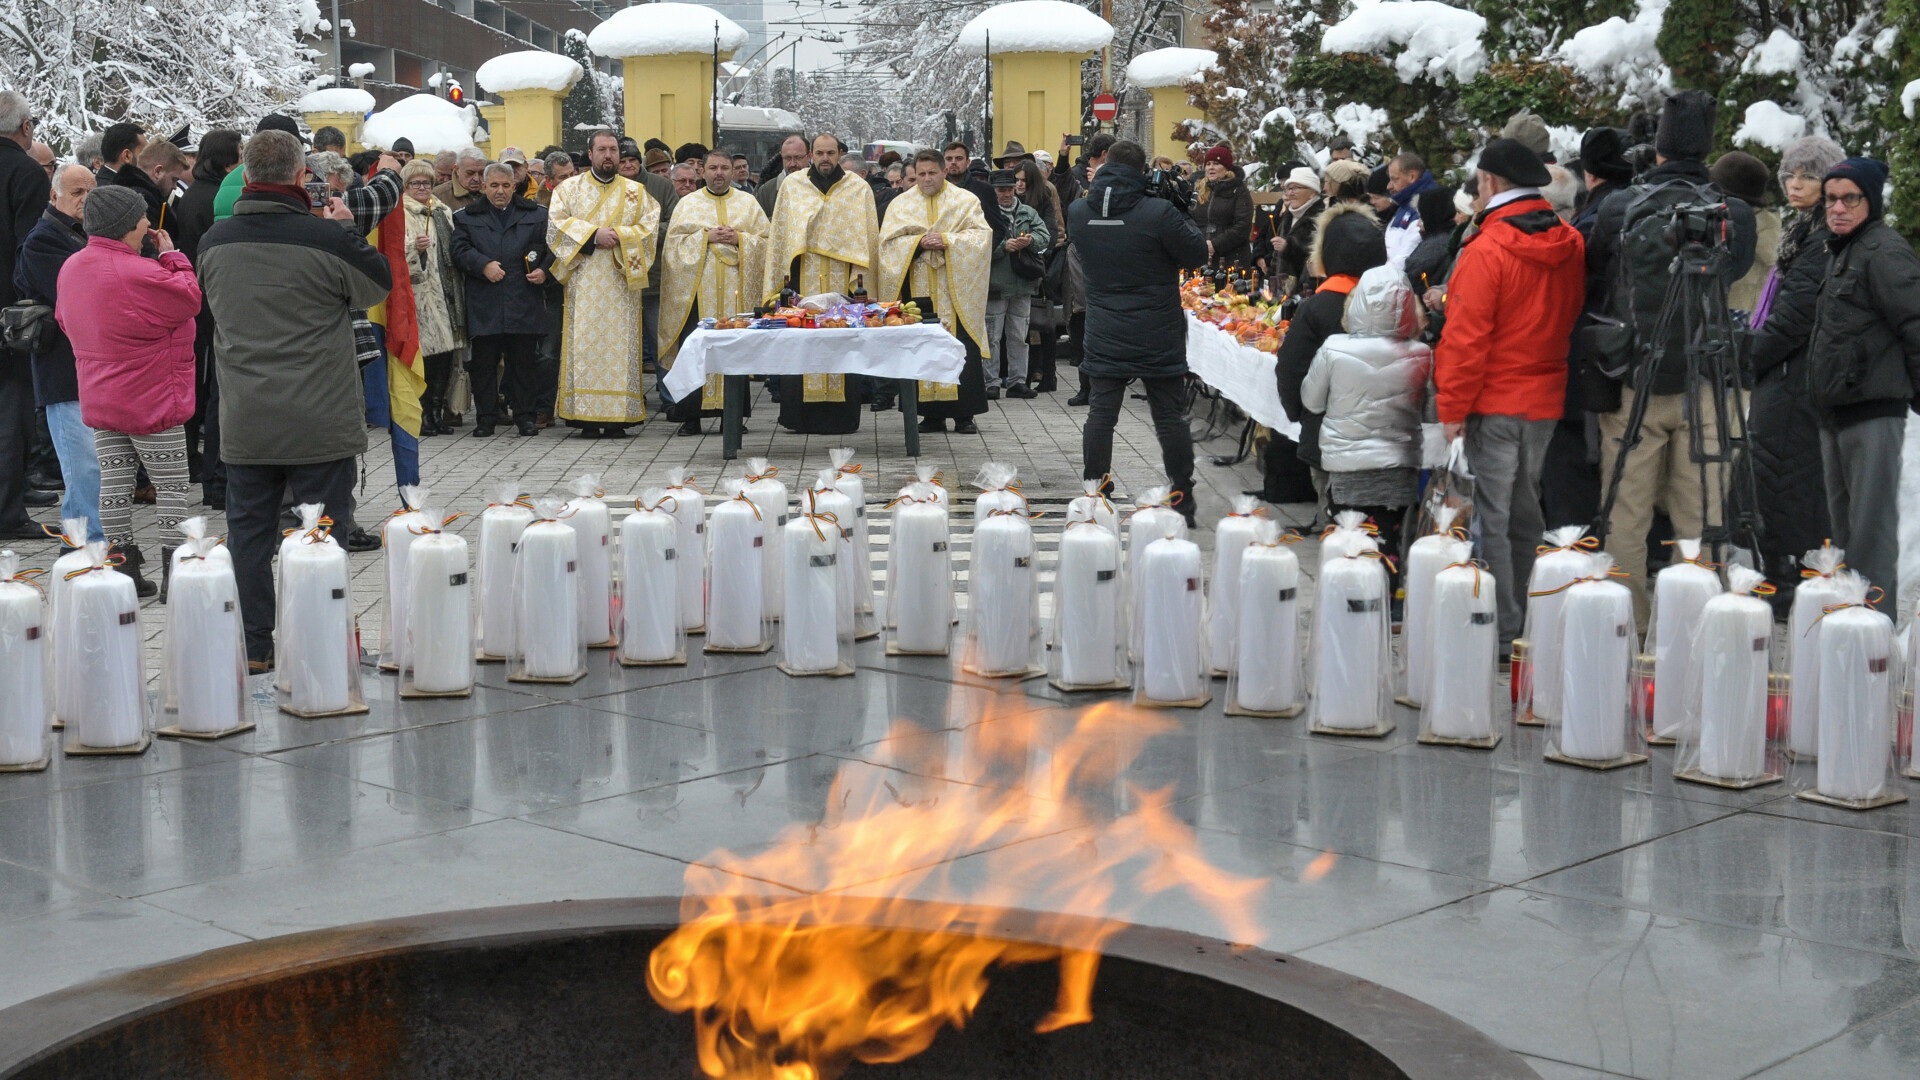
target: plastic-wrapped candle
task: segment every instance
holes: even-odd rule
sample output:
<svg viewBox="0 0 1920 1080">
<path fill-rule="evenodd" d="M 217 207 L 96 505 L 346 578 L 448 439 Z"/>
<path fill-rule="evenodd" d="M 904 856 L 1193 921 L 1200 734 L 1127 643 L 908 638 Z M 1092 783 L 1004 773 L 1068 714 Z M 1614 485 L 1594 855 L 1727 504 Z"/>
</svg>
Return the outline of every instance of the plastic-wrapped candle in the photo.
<svg viewBox="0 0 1920 1080">
<path fill-rule="evenodd" d="M 1425 702 L 1432 669 L 1433 637 L 1429 629 L 1429 614 L 1434 579 L 1446 566 L 1466 561 L 1471 555 L 1471 545 L 1451 532 L 1458 510 L 1456 506 L 1442 506 L 1435 512 L 1435 532 L 1417 538 L 1410 544 L 1403 569 L 1404 604 L 1401 636 L 1406 678 L 1405 697 L 1419 705 Z"/>
<path fill-rule="evenodd" d="M 1703 607 L 1695 644 L 1695 681 L 1699 687 L 1697 709 L 1697 737 L 1688 723 L 1682 731 L 1687 739 L 1698 738 L 1698 768 L 1706 776 L 1730 780 L 1747 780 L 1765 772 L 1769 664 L 1772 617 L 1771 605 L 1750 592 L 1765 579 L 1759 572 L 1737 565 L 1727 567 L 1729 591 L 1712 597 Z"/>
<path fill-rule="evenodd" d="M 667 472 L 668 485 L 662 494 L 670 500 L 677 527 L 673 548 L 681 627 L 684 631 L 698 629 L 703 625 L 705 616 L 705 494 L 694 486 L 694 479 L 685 467 L 672 467 Z"/>
<path fill-rule="evenodd" d="M 481 514 L 477 559 L 480 652 L 489 658 L 503 659 L 514 652 L 511 598 L 514 561 L 521 534 L 534 517 L 530 496 L 518 491 L 514 483 L 499 485 L 492 501 Z"/>
<path fill-rule="evenodd" d="M 1141 663 L 1141 691 L 1149 701 L 1187 702 L 1204 696 L 1204 594 L 1201 588 L 1201 553 L 1197 544 L 1183 538 L 1162 538 L 1146 544 L 1137 574 L 1144 583 L 1141 621 L 1145 624 Z"/>
<path fill-rule="evenodd" d="M 946 653 L 950 646 L 951 620 L 954 605 L 950 558 L 948 515 L 937 489 L 931 485 L 916 485 L 918 497 L 895 503 L 888 558 L 888 620 L 894 629 L 894 645 L 900 650 L 912 653 Z"/>
<path fill-rule="evenodd" d="M 437 511 L 425 510 L 423 516 L 433 523 L 426 532 L 416 537 L 408 556 L 410 608 L 407 635 L 412 686 L 422 693 L 457 693 L 470 689 L 472 682 L 473 648 L 468 544 L 462 537 L 442 530 L 449 521 L 436 521 Z"/>
<path fill-rule="evenodd" d="M 903 497 L 912 492 L 920 490 L 916 485 L 925 485 L 924 495 L 929 495 L 943 510 L 949 508 L 949 496 L 942 480 L 942 474 L 931 465 L 914 465 L 915 481 L 900 489 L 898 494 Z"/>
<path fill-rule="evenodd" d="M 331 520 L 325 514 L 325 507 L 321 504 L 298 504 L 294 510 L 300 525 L 284 536 L 278 552 L 281 572 L 276 582 L 276 609 L 275 630 L 276 658 L 284 652 L 286 635 L 286 585 L 285 568 L 288 556 L 300 546 L 312 543 L 337 543 L 330 538 Z M 276 662 L 275 674 L 276 688 L 282 693 L 292 693 L 291 669 L 284 663 Z"/>
<path fill-rule="evenodd" d="M 161 700 L 173 723 L 185 732 L 212 733 L 228 731 L 241 724 L 245 694 L 244 682 L 246 673 L 243 631 L 233 562 L 215 539 L 204 536 L 204 518 L 191 531 L 182 525 L 189 538 L 175 553 L 169 586 Z"/>
<path fill-rule="evenodd" d="M 622 587 L 620 653 L 624 660 L 656 663 L 673 659 L 682 652 L 681 618 L 677 608 L 679 583 L 677 570 L 683 554 L 677 549 L 681 530 L 674 498 L 656 488 L 644 492 L 621 526 Z"/>
<path fill-rule="evenodd" d="M 1637 650 L 1631 594 L 1625 585 L 1606 577 L 1613 564 L 1610 555 L 1593 555 L 1588 575 L 1565 590 L 1561 614 L 1563 662 L 1559 669 L 1562 707 L 1557 742 L 1561 755 L 1585 761 L 1611 761 L 1627 753 L 1630 724 L 1628 688 L 1632 659 Z"/>
<path fill-rule="evenodd" d="M 1685 539 L 1676 541 L 1680 559 L 1659 572 L 1655 581 L 1653 634 L 1655 662 L 1654 678 L 1653 735 L 1667 740 L 1680 737 L 1687 705 L 1688 688 L 1693 680 L 1694 638 L 1706 603 L 1722 591 L 1719 578 L 1715 571 L 1700 563 L 1701 540 Z"/>
<path fill-rule="evenodd" d="M 65 697 L 74 704 L 71 714 L 64 717 L 69 745 L 105 748 L 127 746 L 140 742 L 146 728 L 146 692 L 137 594 L 132 580 L 107 564 L 108 545 L 102 541 L 86 544 L 89 566 L 68 581 L 63 622 L 58 629 L 59 648 L 73 650 L 68 672 L 75 683 Z"/>
<path fill-rule="evenodd" d="M 1842 607 L 1823 614 L 1819 631 L 1819 709 L 1817 787 L 1820 794 L 1839 799 L 1873 799 L 1884 793 L 1889 771 L 1895 671 L 1893 626 L 1888 617 L 1864 605 L 1869 585 L 1862 577 L 1849 571 L 1836 575 Z"/>
<path fill-rule="evenodd" d="M 588 646 L 605 645 L 612 637 L 611 518 L 596 474 L 584 474 L 568 485 L 571 496 L 561 513 L 561 521 L 575 531 L 577 537 L 578 565 L 575 577 L 580 596 L 578 614 L 581 640 Z"/>
<path fill-rule="evenodd" d="M 25 765 L 45 757 L 44 739 L 49 723 L 47 690 L 45 683 L 46 614 L 40 589 L 21 574 L 18 557 L 12 550 L 0 550 L 0 686 L 7 688 L 0 696 L 0 765 Z"/>
<path fill-rule="evenodd" d="M 409 666 L 405 631 L 409 599 L 407 559 L 414 540 L 433 524 L 420 512 L 430 493 L 425 487 L 404 484 L 400 489 L 403 506 L 384 521 L 381 531 L 383 570 L 387 601 L 383 615 L 383 648 L 379 663 L 384 670 L 402 670 Z"/>
<path fill-rule="evenodd" d="M 1532 698 L 1530 707 L 1535 717 L 1543 721 L 1558 719 L 1561 713 L 1562 614 L 1567 586 L 1587 574 L 1593 558 L 1591 551 L 1598 543 L 1585 536 L 1585 527 L 1570 526 L 1548 531 L 1544 536 L 1549 548 L 1537 556 L 1528 583 L 1526 638 L 1530 644 Z"/>
<path fill-rule="evenodd" d="M 1488 571 L 1463 561 L 1439 570 L 1431 579 L 1425 636 L 1430 644 L 1430 672 L 1423 693 L 1422 724 L 1434 735 L 1447 739 L 1480 740 L 1493 735 L 1495 669 L 1498 657 L 1497 582 Z"/>
<path fill-rule="evenodd" d="M 70 707 L 64 698 L 66 688 L 74 685 L 74 680 L 61 668 L 70 658 L 70 654 L 61 649 L 57 640 L 58 628 L 62 623 L 69 575 L 91 565 L 85 549 L 89 525 L 87 518 L 69 518 L 62 521 L 62 543 L 73 549 L 58 557 L 46 575 L 49 605 L 48 620 L 42 629 L 53 641 L 51 645 L 54 655 L 52 706 L 56 719 L 62 710 Z"/>
<path fill-rule="evenodd" d="M 782 531 L 788 522 L 789 488 L 776 477 L 779 471 L 764 458 L 751 458 L 748 465 L 746 495 L 760 509 L 763 532 L 762 554 L 764 563 L 762 580 L 763 616 L 769 619 L 778 619 L 783 601 L 782 580 L 783 559 L 782 546 Z"/>
<path fill-rule="evenodd" d="M 1281 712 L 1301 704 L 1299 641 L 1299 560 L 1292 550 L 1279 540 L 1277 525 L 1262 521 L 1261 538 L 1242 555 L 1237 589 L 1240 613 L 1231 703 L 1253 712 Z"/>
<path fill-rule="evenodd" d="M 1135 509 L 1126 517 L 1124 539 L 1129 580 L 1130 650 L 1137 659 L 1140 652 L 1145 621 L 1140 615 L 1144 602 L 1142 581 L 1139 571 L 1146 546 L 1160 538 L 1186 539 L 1187 534 L 1185 518 L 1173 507 L 1173 490 L 1166 485 L 1144 489 L 1136 499 Z"/>
<path fill-rule="evenodd" d="M 1315 696 L 1316 723 L 1325 728 L 1364 730 L 1380 726 L 1391 698 L 1387 609 L 1388 573 L 1383 559 L 1363 553 L 1322 561 L 1314 625 L 1312 689 Z"/>
<path fill-rule="evenodd" d="M 1366 515 L 1362 511 L 1346 510 L 1334 514 L 1334 524 L 1323 533 L 1321 545 L 1321 562 L 1349 556 L 1356 556 L 1365 551 L 1378 551 L 1378 543 L 1373 533 L 1369 531 Z"/>
<path fill-rule="evenodd" d="M 1239 605 L 1239 570 L 1243 555 L 1259 534 L 1258 498 L 1246 495 L 1234 496 L 1232 513 L 1221 518 L 1216 527 L 1213 584 L 1209 598 L 1210 643 L 1212 662 L 1217 671 L 1225 672 L 1236 652 Z"/>
<path fill-rule="evenodd" d="M 1079 517 L 1071 519 L 1060 540 L 1059 563 L 1055 576 L 1054 641 L 1058 651 L 1059 681 L 1068 686 L 1105 686 L 1121 681 L 1123 657 L 1121 653 L 1120 618 L 1119 542 L 1116 533 L 1093 517 Z"/>
<path fill-rule="evenodd" d="M 1810 573 L 1796 587 L 1789 620 L 1790 718 L 1788 728 L 1788 747 L 1795 757 L 1803 759 L 1816 755 L 1819 746 L 1820 690 L 1819 638 L 1826 622 L 1820 617 L 1825 607 L 1842 603 L 1843 591 L 1835 577 L 1844 565 L 1844 551 L 1829 544 L 1807 552 L 1801 561 Z"/>
<path fill-rule="evenodd" d="M 578 609 L 580 594 L 578 583 L 579 535 L 559 517 L 564 505 L 556 499 L 536 499 L 534 519 L 521 535 L 514 570 L 514 595 L 512 615 L 515 626 L 516 675 L 531 679 L 564 679 L 583 671 L 585 643 L 581 640 Z"/>
<path fill-rule="evenodd" d="M 974 504 L 974 520 L 977 525 L 995 511 L 1026 510 L 1026 501 L 1017 488 L 1017 467 L 1003 463 L 987 462 L 979 469 L 974 482 L 981 492 Z"/>
<path fill-rule="evenodd" d="M 871 586 L 870 575 L 856 557 L 853 536 L 846 523 L 855 520 L 856 507 L 852 500 L 838 488 L 834 469 L 819 471 L 814 487 L 803 493 L 802 499 L 806 512 L 822 518 L 822 530 L 838 531 L 840 538 L 835 559 L 839 591 L 836 600 L 837 632 L 850 640 L 855 636 L 861 581 L 864 577 L 869 591 Z"/>
<path fill-rule="evenodd" d="M 714 506 L 707 528 L 709 581 L 706 620 L 707 644 L 721 649 L 751 649 L 764 643 L 762 596 L 765 560 L 760 556 L 765 540 L 760 515 L 755 503 L 744 494 L 746 482 L 732 479 L 725 486 L 726 499 Z"/>
<path fill-rule="evenodd" d="M 357 688 L 357 667 L 349 562 L 346 551 L 322 531 L 314 530 L 301 534 L 303 541 L 283 550 L 281 584 L 283 616 L 282 637 L 283 653 L 276 659 L 279 666 L 289 669 L 291 708 L 298 714 L 336 713 L 352 706 Z"/>
<path fill-rule="evenodd" d="M 834 487 L 852 503 L 853 518 L 842 523 L 849 536 L 853 551 L 854 602 L 857 632 L 870 637 L 876 630 L 875 599 L 871 569 L 872 565 L 870 536 L 861 466 L 850 463 L 854 453 L 851 448 L 837 448 L 828 452 L 835 474 Z"/>
<path fill-rule="evenodd" d="M 1117 538 L 1120 534 L 1120 518 L 1113 504 L 1102 491 L 1104 481 L 1096 479 L 1087 479 L 1082 482 L 1083 494 L 1069 501 L 1067 512 L 1069 520 L 1089 520 L 1114 533 Z"/>
<path fill-rule="evenodd" d="M 992 512 L 974 527 L 969 587 L 972 664 L 982 673 L 995 675 L 1023 673 L 1033 665 L 1036 637 L 1037 593 L 1034 534 L 1023 503 Z"/>
<path fill-rule="evenodd" d="M 785 565 L 782 572 L 783 606 L 781 625 L 782 660 L 790 671 L 800 672 L 826 672 L 839 667 L 839 623 L 837 610 L 842 589 L 838 565 L 841 536 L 836 522 L 801 513 L 781 529 Z"/>
</svg>

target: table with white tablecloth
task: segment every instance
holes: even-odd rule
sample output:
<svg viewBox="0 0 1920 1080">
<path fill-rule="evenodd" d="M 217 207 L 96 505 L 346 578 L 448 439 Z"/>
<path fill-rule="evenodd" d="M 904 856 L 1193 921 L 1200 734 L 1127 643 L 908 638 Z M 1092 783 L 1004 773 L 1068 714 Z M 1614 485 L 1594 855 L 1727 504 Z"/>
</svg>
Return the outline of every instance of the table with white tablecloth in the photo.
<svg viewBox="0 0 1920 1080">
<path fill-rule="evenodd" d="M 675 400 L 701 391 L 709 374 L 721 374 L 726 380 L 723 419 L 723 454 L 728 460 L 736 456 L 740 440 L 741 407 L 749 375 L 851 374 L 898 380 L 900 407 L 906 422 L 906 445 L 909 456 L 918 456 L 917 390 L 919 381 L 957 383 L 965 361 L 964 345 L 936 322 L 904 326 L 812 329 L 696 329 L 685 339 L 662 383 Z"/>
<path fill-rule="evenodd" d="M 1288 438 L 1298 440 L 1300 425 L 1288 417 L 1280 402 L 1276 377 L 1276 356 L 1240 343 L 1229 333 L 1187 313 L 1187 362 L 1190 372 L 1239 408 L 1255 421 Z"/>
</svg>

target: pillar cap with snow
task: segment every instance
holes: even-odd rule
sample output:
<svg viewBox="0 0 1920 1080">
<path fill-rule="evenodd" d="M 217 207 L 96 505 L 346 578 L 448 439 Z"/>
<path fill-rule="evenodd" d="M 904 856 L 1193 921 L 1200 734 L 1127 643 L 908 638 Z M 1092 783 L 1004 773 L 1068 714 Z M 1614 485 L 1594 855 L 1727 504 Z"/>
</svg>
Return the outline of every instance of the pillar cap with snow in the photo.
<svg viewBox="0 0 1920 1080">
<path fill-rule="evenodd" d="M 1219 67 L 1217 54 L 1211 49 L 1170 47 L 1137 54 L 1127 65 L 1128 82 L 1134 86 L 1149 89 L 1171 87 L 1183 87 L 1206 72 Z"/>
<path fill-rule="evenodd" d="M 563 94 L 568 93 L 584 74 L 581 65 L 567 56 L 539 50 L 526 50 L 501 54 L 483 63 L 475 72 L 475 81 L 488 95 L 497 95 L 521 91 L 540 90 Z"/>
<path fill-rule="evenodd" d="M 314 113 L 333 113 L 365 116 L 374 110 L 377 101 L 372 94 L 360 88 L 334 86 L 308 92 L 298 100 L 295 110 L 303 114 Z"/>
<path fill-rule="evenodd" d="M 990 45 L 992 54 L 1023 53 L 1054 53 L 1087 54 L 1107 46 L 1113 38 L 1113 27 L 1103 19 L 1084 8 L 1061 0 L 1015 0 L 986 9 L 968 22 L 960 32 L 958 43 L 963 53 L 975 56 L 983 55 Z"/>
<path fill-rule="evenodd" d="M 711 55 L 716 48 L 716 22 L 719 57 L 724 61 L 747 42 L 748 34 L 745 29 L 713 8 L 697 4 L 658 2 L 621 8 L 587 35 L 587 47 L 596 55 L 618 58 L 688 54 Z"/>
<path fill-rule="evenodd" d="M 369 146 L 390 147 L 397 138 L 406 137 L 413 143 L 417 154 L 430 155 L 474 146 L 477 121 L 472 110 L 445 100 L 431 92 L 411 95 L 368 117 L 361 130 L 361 141 Z"/>
</svg>

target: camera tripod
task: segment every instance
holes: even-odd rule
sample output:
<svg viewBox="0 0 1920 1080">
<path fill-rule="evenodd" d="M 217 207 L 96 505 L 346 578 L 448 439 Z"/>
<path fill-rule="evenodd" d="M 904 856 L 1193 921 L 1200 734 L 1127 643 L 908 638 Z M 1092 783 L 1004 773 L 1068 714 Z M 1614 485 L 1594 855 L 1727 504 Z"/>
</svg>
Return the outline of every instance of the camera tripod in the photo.
<svg viewBox="0 0 1920 1080">
<path fill-rule="evenodd" d="M 1757 554 L 1762 526 L 1757 513 L 1757 486 L 1748 449 L 1743 365 L 1738 337 L 1727 306 L 1727 288 L 1717 270 L 1724 253 L 1694 239 L 1681 245 L 1646 352 L 1633 378 L 1634 398 L 1593 533 L 1605 545 L 1611 514 L 1630 454 L 1641 444 L 1654 374 L 1677 320 L 1684 334 L 1684 413 L 1688 418 L 1688 459 L 1701 473 L 1702 546 L 1712 561 L 1724 562 L 1726 545 L 1735 544 Z M 1711 419 L 1716 436 L 1709 447 L 1704 419 Z M 1719 495 L 1719 515 L 1714 514 L 1714 496 Z"/>
</svg>

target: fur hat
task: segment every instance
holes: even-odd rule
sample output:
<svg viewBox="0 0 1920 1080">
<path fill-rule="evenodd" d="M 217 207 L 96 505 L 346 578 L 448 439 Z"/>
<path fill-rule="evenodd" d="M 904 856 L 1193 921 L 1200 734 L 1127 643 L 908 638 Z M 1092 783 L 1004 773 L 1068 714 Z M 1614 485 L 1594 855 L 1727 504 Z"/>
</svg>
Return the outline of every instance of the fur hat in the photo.
<svg viewBox="0 0 1920 1080">
<path fill-rule="evenodd" d="M 1656 153 L 1668 160 L 1684 160 L 1703 161 L 1712 148 L 1716 107 L 1713 96 L 1701 90 L 1686 90 L 1669 97 L 1663 105 L 1655 142 Z"/>
<path fill-rule="evenodd" d="M 1373 267 L 1385 264 L 1387 257 L 1384 234 L 1369 207 L 1354 203 L 1337 203 L 1317 216 L 1315 223 L 1315 237 L 1309 256 L 1309 273 L 1317 277 L 1345 274 L 1358 275 Z"/>
<path fill-rule="evenodd" d="M 95 188 L 86 200 L 83 213 L 83 226 L 88 235 L 118 239 L 133 231 L 148 214 L 148 205 L 144 196 L 134 188 L 115 185 L 106 185 Z"/>
<path fill-rule="evenodd" d="M 1768 176 L 1765 164 L 1752 155 L 1741 151 L 1732 151 L 1719 156 L 1710 168 L 1710 178 L 1725 194 L 1738 198 L 1756 208 L 1765 205 L 1768 200 Z"/>
<path fill-rule="evenodd" d="M 1850 180 L 1857 185 L 1865 196 L 1869 211 L 1869 220 L 1880 219 L 1884 210 L 1884 190 L 1889 175 L 1887 166 L 1878 160 L 1852 156 L 1835 165 L 1827 174 L 1822 184 L 1824 192 L 1827 181 L 1838 179 Z M 95 195 L 89 196 L 88 205 L 90 209 L 93 200 L 101 189 L 96 189 Z"/>
<path fill-rule="evenodd" d="M 1500 137 L 1517 141 L 1528 148 L 1538 157 L 1544 160 L 1550 156 L 1551 139 L 1548 129 L 1542 118 L 1528 110 L 1521 110 L 1513 115 L 1500 132 Z"/>
<path fill-rule="evenodd" d="M 1617 184 L 1627 184 L 1633 180 L 1633 168 L 1624 155 L 1626 145 L 1624 133 L 1620 129 L 1609 127 L 1597 127 L 1586 132 L 1581 141 L 1580 158 L 1583 171 L 1604 181 Z"/>
<path fill-rule="evenodd" d="M 1782 189 L 1794 174 L 1802 173 L 1822 178 L 1836 165 L 1846 158 L 1845 150 L 1832 139 L 1818 135 L 1808 135 L 1788 144 L 1782 154 L 1778 175 Z"/>
</svg>

